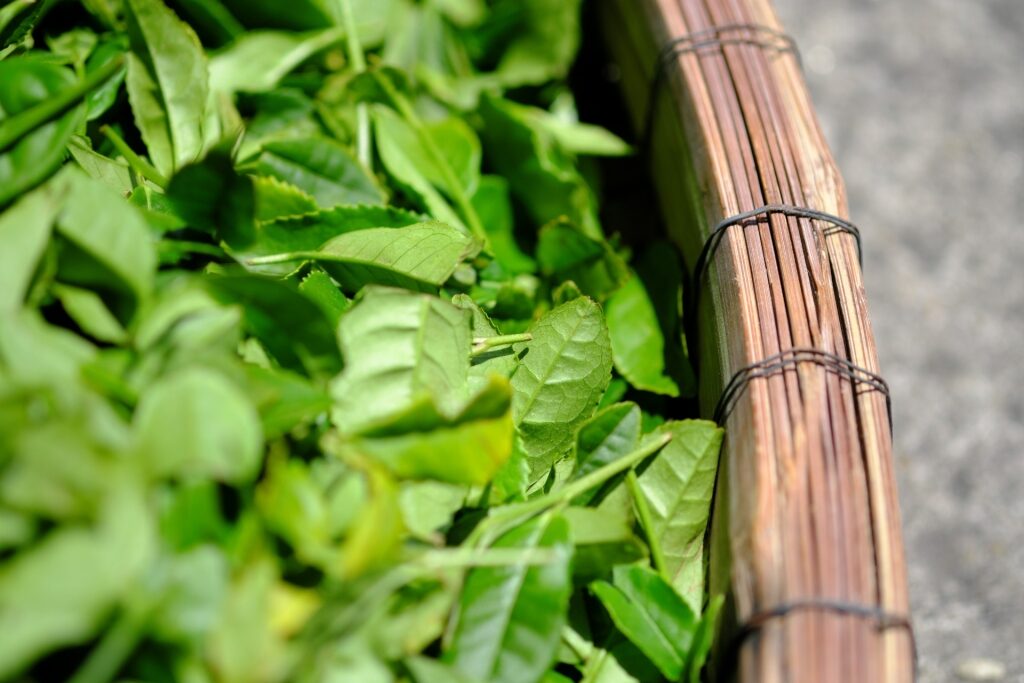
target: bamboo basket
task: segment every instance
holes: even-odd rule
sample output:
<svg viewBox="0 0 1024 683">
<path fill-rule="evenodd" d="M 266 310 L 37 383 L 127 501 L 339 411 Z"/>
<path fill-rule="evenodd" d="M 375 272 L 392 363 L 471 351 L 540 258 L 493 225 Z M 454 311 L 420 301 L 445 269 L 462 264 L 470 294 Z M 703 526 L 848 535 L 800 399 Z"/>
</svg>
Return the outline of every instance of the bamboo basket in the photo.
<svg viewBox="0 0 1024 683">
<path fill-rule="evenodd" d="M 795 46 L 783 33 L 769 0 L 599 0 L 597 6 L 609 55 L 619 69 L 624 97 L 644 148 L 667 230 L 684 255 L 691 277 L 688 308 L 690 349 L 699 358 L 701 413 L 722 419 L 727 428 L 705 556 L 708 560 L 710 592 L 727 594 L 727 614 L 716 640 L 713 680 L 901 683 L 915 678 L 915 647 L 909 620 L 906 573 L 893 468 L 887 389 L 880 378 L 859 263 L 859 233 L 848 222 L 844 185 L 820 130 L 801 73 Z M 801 207 L 833 216 L 816 220 Z M 723 392 L 732 398 L 721 406 Z"/>
</svg>

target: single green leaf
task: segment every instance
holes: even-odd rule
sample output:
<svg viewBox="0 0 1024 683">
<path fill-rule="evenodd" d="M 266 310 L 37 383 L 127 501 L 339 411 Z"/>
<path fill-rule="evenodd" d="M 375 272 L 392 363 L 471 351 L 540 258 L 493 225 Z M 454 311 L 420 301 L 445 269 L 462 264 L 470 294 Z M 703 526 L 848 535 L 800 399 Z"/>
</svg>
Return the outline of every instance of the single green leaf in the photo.
<svg viewBox="0 0 1024 683">
<path fill-rule="evenodd" d="M 700 614 L 704 591 L 702 548 L 723 434 L 723 430 L 710 421 L 689 420 L 680 422 L 669 422 L 658 429 L 658 433 L 672 433 L 672 440 L 639 477 L 640 488 L 647 500 L 652 518 L 652 532 L 661 547 L 673 586 L 685 599 L 693 612 Z"/>
<path fill-rule="evenodd" d="M 249 364 L 245 368 L 247 382 L 246 389 L 252 403 L 259 412 L 265 438 L 269 440 L 282 436 L 300 425 L 308 425 L 327 413 L 331 406 L 331 401 L 325 390 L 312 384 L 308 379 L 281 369 L 266 369 Z"/>
<path fill-rule="evenodd" d="M 581 426 L 576 436 L 575 467 L 570 480 L 576 480 L 612 462 L 636 449 L 639 443 L 641 434 L 641 411 L 635 403 L 620 403 L 607 407 L 596 414 Z M 596 491 L 591 491 L 577 498 L 578 504 L 586 504 L 593 498 Z"/>
<path fill-rule="evenodd" d="M 208 232 L 234 249 L 243 249 L 252 245 L 256 238 L 256 190 L 252 177 L 235 172 L 230 141 L 225 141 L 209 151 L 203 159 L 186 164 L 172 177 L 167 187 L 167 199 L 177 212 L 191 227 Z"/>
<path fill-rule="evenodd" d="M 134 188 L 130 167 L 125 163 L 107 157 L 94 151 L 86 138 L 74 135 L 69 142 L 68 149 L 74 159 L 91 178 L 102 182 L 123 195 L 127 196 Z"/>
<path fill-rule="evenodd" d="M 332 139 L 325 137 L 306 137 L 301 139 L 283 140 L 266 143 L 258 157 L 254 162 L 245 166 L 259 174 L 273 176 L 298 188 L 313 197 L 319 206 L 326 209 L 340 205 L 361 204 L 379 205 L 384 203 L 384 194 L 375 180 L 349 151 Z"/>
<path fill-rule="evenodd" d="M 565 152 L 549 132 L 534 121 L 531 108 L 506 100 L 490 96 L 481 98 L 480 111 L 484 124 L 481 135 L 487 160 L 494 171 L 507 179 L 512 193 L 524 206 L 537 225 L 543 225 L 563 217 L 571 223 L 580 227 L 585 235 L 595 240 L 603 240 L 597 214 L 596 199 L 578 170 L 571 156 Z"/>
<path fill-rule="evenodd" d="M 665 373 L 678 384 L 682 396 L 691 397 L 696 395 L 696 377 L 688 355 L 687 343 L 683 330 L 683 284 L 686 279 L 678 252 L 674 245 L 665 241 L 655 241 L 648 246 L 636 263 L 636 271 L 653 305 L 665 342 Z"/>
<path fill-rule="evenodd" d="M 9 147 L 0 149 L 0 207 L 34 187 L 51 175 L 63 160 L 66 146 L 72 135 L 84 121 L 85 107 L 77 105 L 17 140 Z M 69 70 L 33 57 L 17 57 L 0 61 L 0 132 L 17 115 L 28 111 L 74 86 L 77 80 Z"/>
<path fill-rule="evenodd" d="M 709 655 L 713 644 L 714 638 L 718 632 L 718 622 L 725 596 L 717 595 L 710 600 L 695 634 L 686 665 L 688 683 L 699 683 L 701 679 L 701 673 Z"/>
<path fill-rule="evenodd" d="M 390 176 L 426 210 L 436 219 L 460 227 L 464 226 L 461 218 L 431 181 L 430 176 L 440 173 L 432 160 L 426 159 L 427 155 L 415 132 L 401 117 L 385 107 L 376 107 L 373 112 L 375 138 L 381 159 Z"/>
<path fill-rule="evenodd" d="M 262 458 L 262 432 L 258 414 L 246 395 L 227 380 L 212 371 L 189 367 L 162 379 L 143 395 L 134 418 L 135 452 L 153 475 L 181 477 L 206 476 L 230 483 L 243 484 L 251 481 L 259 471 Z"/>
<path fill-rule="evenodd" d="M 596 156 L 624 156 L 632 152 L 630 145 L 603 127 L 576 121 L 568 121 L 538 109 L 537 123 L 546 130 L 564 150 L 572 154 Z"/>
<path fill-rule="evenodd" d="M 556 560 L 546 564 L 530 566 L 525 562 L 509 566 L 472 569 L 466 578 L 455 616 L 455 627 L 451 645 L 444 657 L 460 671 L 479 680 L 497 683 L 531 683 L 541 677 L 554 660 L 565 619 L 571 587 L 569 567 L 571 552 L 568 525 L 562 517 L 543 515 L 516 527 L 497 540 L 492 547 L 521 549 L 524 553 L 534 549 L 551 549 L 557 553 Z"/>
<path fill-rule="evenodd" d="M 69 188 L 56 226 L 58 233 L 67 241 L 59 257 L 59 278 L 65 282 L 96 290 L 101 295 L 119 320 L 127 323 L 137 306 L 147 300 L 152 289 L 156 268 L 156 252 L 149 228 L 139 210 L 101 182 L 93 180 L 77 169 L 69 168 L 61 172 L 69 181 Z"/>
<path fill-rule="evenodd" d="M 683 674 L 686 661 L 698 627 L 698 620 L 695 614 L 674 590 L 653 570 L 641 565 L 616 566 L 613 585 L 601 580 L 593 583 L 589 587 L 604 606 L 618 629 L 655 664 L 667 679 L 676 680 Z"/>
<path fill-rule="evenodd" d="M 324 312 L 333 329 L 336 329 L 342 314 L 350 308 L 351 302 L 340 290 L 336 284 L 327 273 L 321 270 L 314 270 L 303 278 L 299 285 L 299 291 L 308 298 Z"/>
<path fill-rule="evenodd" d="M 516 242 L 513 230 L 514 226 L 513 212 L 509 194 L 508 184 L 502 176 L 486 175 L 481 177 L 478 187 L 472 198 L 472 202 L 487 233 L 491 249 L 504 270 L 513 274 L 535 272 L 537 266 L 533 259 L 522 251 Z"/>
<path fill-rule="evenodd" d="M 125 0 L 125 15 L 132 51 L 128 61 L 127 88 L 137 126 L 147 147 L 150 159 L 161 174 L 168 177 L 178 168 L 199 158 L 204 148 L 204 125 L 208 95 L 208 76 L 206 59 L 199 41 L 191 27 L 184 23 L 160 0 Z"/>
<path fill-rule="evenodd" d="M 367 289 L 353 307 L 342 317 L 338 333 L 346 367 L 330 388 L 336 404 L 331 417 L 342 432 L 357 433 L 403 410 L 424 395 L 432 396 L 439 410 L 446 415 L 455 415 L 467 399 L 470 341 L 469 313 L 435 297 L 394 289 L 374 287 Z"/>
<path fill-rule="evenodd" d="M 360 452 L 382 463 L 399 478 L 430 479 L 458 484 L 481 485 L 487 484 L 512 453 L 514 431 L 510 412 L 511 390 L 506 379 L 495 376 L 454 415 L 445 415 L 430 395 L 424 395 L 401 411 L 365 430 L 353 443 Z"/>
<path fill-rule="evenodd" d="M 127 65 L 120 68 L 109 80 L 88 95 L 86 99 L 87 109 L 87 119 L 91 121 L 96 120 L 108 111 L 115 103 L 126 76 Z M 125 35 L 117 35 L 106 39 L 102 39 L 97 47 L 89 57 L 86 66 L 86 74 L 95 73 L 114 60 L 123 58 L 128 48 L 128 41 Z"/>
<path fill-rule="evenodd" d="M 580 21 L 579 17 L 581 0 L 511 0 L 520 8 L 520 22 L 513 34 L 513 38 L 504 51 L 496 70 L 497 77 L 508 87 L 540 84 L 550 80 L 565 77 L 575 57 L 580 42 Z M 502 4 L 513 4 L 506 0 Z"/>
<path fill-rule="evenodd" d="M 226 304 L 238 304 L 243 307 L 245 328 L 258 338 L 266 349 L 281 366 L 297 372 L 304 372 L 313 377 L 334 375 L 341 369 L 342 363 L 335 335 L 335 327 L 321 308 L 300 293 L 292 283 L 247 274 L 210 277 L 204 280 L 215 298 Z"/>
<path fill-rule="evenodd" d="M 435 481 L 403 482 L 399 497 L 405 525 L 411 533 L 425 539 L 431 538 L 436 531 L 449 524 L 457 511 L 463 507 L 468 493 L 467 487 Z"/>
<path fill-rule="evenodd" d="M 174 557 L 161 570 L 158 575 L 161 597 L 158 607 L 149 625 L 153 633 L 163 642 L 176 642 L 187 645 L 203 638 L 214 628 L 227 593 L 229 577 L 228 561 L 221 550 L 212 545 L 206 544 Z"/>
<path fill-rule="evenodd" d="M 48 184 L 22 198 L 0 216 L 0 311 L 14 311 L 22 306 L 34 273 L 51 235 L 52 226 L 61 206 L 61 195 L 66 188 L 66 184 L 58 182 Z"/>
<path fill-rule="evenodd" d="M 636 274 L 608 299 L 605 307 L 611 343 L 613 360 L 617 370 L 637 389 L 675 397 L 679 395 L 678 385 L 665 373 L 665 342 L 654 307 L 641 279 Z"/>
<path fill-rule="evenodd" d="M 93 527 L 71 524 L 57 527 L 35 545 L 6 560 L 0 570 L 0 627 L 5 635 L 0 641 L 0 677 L 14 679 L 36 658 L 59 647 L 85 644 L 98 632 L 109 612 L 141 576 L 155 549 L 154 530 L 142 491 L 131 482 L 122 480 L 112 484 L 109 496 L 99 512 L 99 523 Z"/>
<path fill-rule="evenodd" d="M 548 468 L 571 444 L 576 428 L 592 415 L 610 379 L 611 355 L 607 331 L 602 314 L 597 304 L 587 298 L 579 298 L 555 308 L 529 329 L 534 339 L 525 346 L 525 354 L 513 378 L 513 414 L 534 478 Z"/>
<path fill-rule="evenodd" d="M 399 548 L 405 532 L 399 500 L 399 491 L 396 484 L 382 468 L 372 467 L 366 472 L 369 491 L 369 500 L 362 508 L 354 521 L 342 548 L 341 574 L 343 578 L 350 579 L 393 559 Z"/>
<path fill-rule="evenodd" d="M 63 285 L 57 285 L 52 289 L 53 293 L 61 303 L 66 312 L 84 332 L 99 341 L 118 344 L 126 342 L 127 336 L 124 328 L 104 304 L 101 298 L 92 291 Z"/>
<path fill-rule="evenodd" d="M 397 230 L 389 228 L 374 228 L 343 234 L 327 242 L 317 252 L 301 253 L 300 257 L 314 260 L 338 282 L 343 290 L 355 293 L 368 284 L 387 285 L 428 292 L 435 291 L 450 278 L 459 264 L 479 251 L 479 244 L 460 231 L 441 223 L 434 222 L 408 226 Z"/>
<path fill-rule="evenodd" d="M 255 176 L 253 180 L 256 204 L 256 223 L 265 223 L 286 218 L 300 216 L 317 212 L 318 207 L 313 197 L 295 186 L 271 176 Z"/>
<path fill-rule="evenodd" d="M 255 31 L 242 35 L 226 48 L 218 52 L 211 58 L 209 66 L 211 90 L 232 93 L 237 91 L 258 92 L 271 90 L 289 73 L 315 54 L 342 40 L 345 34 L 339 27 L 303 34 L 298 34 L 281 31 Z"/>
<path fill-rule="evenodd" d="M 574 506 L 567 507 L 563 513 L 569 524 L 575 551 L 573 563 L 573 572 L 576 577 L 597 577 L 607 575 L 615 565 L 632 563 L 647 558 L 646 548 L 633 532 L 633 517 L 618 510 Z"/>
<path fill-rule="evenodd" d="M 284 218 L 257 225 L 255 241 L 246 249 L 235 251 L 234 256 L 241 261 L 258 257 L 291 252 L 315 251 L 330 240 L 345 233 L 372 228 L 384 227 L 393 228 L 409 226 L 424 221 L 423 216 L 392 207 L 354 205 L 336 207 L 299 216 Z M 289 262 L 255 266 L 249 265 L 250 270 L 263 273 L 284 276 L 294 271 L 294 264 Z"/>
<path fill-rule="evenodd" d="M 544 226 L 538 237 L 537 258 L 543 274 L 563 280 L 571 280 L 576 283 L 584 294 L 603 300 L 616 292 L 630 279 L 630 271 L 624 260 L 603 240 L 595 240 L 588 237 L 578 228 L 563 221 L 556 221 Z"/>
</svg>

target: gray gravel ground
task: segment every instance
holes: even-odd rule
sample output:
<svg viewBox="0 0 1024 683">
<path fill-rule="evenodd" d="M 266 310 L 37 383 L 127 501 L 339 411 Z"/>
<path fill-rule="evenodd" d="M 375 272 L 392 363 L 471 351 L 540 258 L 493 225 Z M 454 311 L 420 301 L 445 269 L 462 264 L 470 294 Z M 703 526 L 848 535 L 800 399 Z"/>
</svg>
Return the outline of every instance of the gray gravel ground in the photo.
<svg viewBox="0 0 1024 683">
<path fill-rule="evenodd" d="M 801 45 L 810 86 L 827 135 L 848 184 L 853 218 L 864 232 L 867 288 L 884 371 L 894 391 L 896 452 L 914 613 L 920 652 L 920 683 L 955 681 L 969 674 L 971 658 L 990 658 L 1005 666 L 1004 681 L 1024 680 L 1024 223 L 1024 0 L 776 0 L 783 22 Z"/>
</svg>

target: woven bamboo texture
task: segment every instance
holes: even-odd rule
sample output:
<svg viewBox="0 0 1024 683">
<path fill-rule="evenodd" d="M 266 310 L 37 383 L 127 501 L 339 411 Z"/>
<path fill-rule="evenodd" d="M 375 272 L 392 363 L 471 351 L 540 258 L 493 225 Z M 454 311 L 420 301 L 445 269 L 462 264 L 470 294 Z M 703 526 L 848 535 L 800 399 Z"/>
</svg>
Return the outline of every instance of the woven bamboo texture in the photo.
<svg viewBox="0 0 1024 683">
<path fill-rule="evenodd" d="M 727 594 L 731 611 L 717 640 L 713 677 L 755 681 L 902 683 L 914 679 L 914 639 L 905 619 L 909 608 L 886 396 L 879 389 L 808 357 L 747 381 L 726 420 L 727 436 L 719 473 L 708 549 L 710 590 Z M 768 0 L 599 0 L 599 11 L 611 57 L 619 67 L 626 101 L 646 151 L 665 223 L 693 273 L 708 236 L 721 220 L 768 205 L 788 205 L 848 216 L 843 182 L 818 125 L 797 59 Z M 790 349 L 818 349 L 876 374 L 879 370 L 854 236 L 828 223 L 771 211 L 727 228 L 688 304 L 694 323 L 689 344 L 700 364 L 702 413 L 711 416 L 729 379 L 742 369 Z M 852 605 L 849 610 L 827 608 L 826 603 Z"/>
</svg>

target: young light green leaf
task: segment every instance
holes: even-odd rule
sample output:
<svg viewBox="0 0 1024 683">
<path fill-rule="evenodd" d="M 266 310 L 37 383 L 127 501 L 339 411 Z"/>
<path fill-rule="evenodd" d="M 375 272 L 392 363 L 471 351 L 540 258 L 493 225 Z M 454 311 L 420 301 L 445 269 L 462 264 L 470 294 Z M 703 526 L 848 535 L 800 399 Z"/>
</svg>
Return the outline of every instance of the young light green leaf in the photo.
<svg viewBox="0 0 1024 683">
<path fill-rule="evenodd" d="M 679 395 L 679 387 L 665 372 L 665 343 L 655 310 L 642 281 L 634 274 L 621 288 L 608 299 L 605 307 L 615 367 L 636 389 L 675 397 Z"/>
<path fill-rule="evenodd" d="M 22 198 L 9 209 L 0 215 L 0 311 L 14 311 L 22 306 L 34 272 L 50 237 L 52 225 L 60 208 L 60 196 L 66 188 L 66 184 L 58 182 L 48 184 Z"/>
<path fill-rule="evenodd" d="M 112 315 L 99 296 L 91 290 L 77 288 L 64 285 L 57 285 L 52 288 L 53 293 L 61 303 L 66 312 L 84 332 L 99 341 L 118 344 L 123 342 L 128 338 L 124 328 L 116 318 Z"/>
<path fill-rule="evenodd" d="M 479 251 L 479 244 L 462 232 L 444 224 L 435 222 L 414 225 L 396 230 L 389 228 L 374 228 L 342 234 L 326 243 L 317 252 L 303 252 L 252 259 L 249 263 L 256 265 L 283 260 L 313 259 L 337 281 L 343 290 L 354 293 L 369 284 L 386 285 L 426 292 L 434 292 L 451 277 L 458 265 Z"/>
<path fill-rule="evenodd" d="M 376 107 L 373 112 L 375 139 L 382 161 L 389 174 L 436 219 L 460 227 L 464 226 L 462 219 L 431 181 L 430 177 L 439 173 L 433 161 L 423 161 L 426 154 L 418 140 L 416 134 L 405 121 L 391 110 L 383 107 Z"/>
<path fill-rule="evenodd" d="M 350 152 L 338 143 L 328 137 L 306 137 L 265 143 L 256 161 L 243 167 L 263 175 L 273 176 L 298 188 L 313 197 L 321 208 L 329 208 L 341 205 L 362 204 L 379 205 L 384 203 L 384 194 L 376 181 Z"/>
<path fill-rule="evenodd" d="M 540 319 L 530 330 L 534 339 L 525 346 L 525 354 L 513 378 L 513 414 L 534 478 L 545 470 L 570 446 L 576 428 L 593 413 L 610 379 L 611 355 L 607 330 L 599 306 L 584 296 L 559 306 Z"/>
<path fill-rule="evenodd" d="M 189 477 L 204 476 L 230 483 L 249 483 L 258 473 L 261 463 L 263 437 L 258 414 L 245 395 L 226 379 L 212 371 L 190 367 L 162 379 L 143 395 L 134 418 L 135 451 L 150 473 L 157 476 Z"/>
<path fill-rule="evenodd" d="M 529 566 L 525 562 L 509 566 L 473 569 L 466 578 L 455 617 L 456 625 L 451 645 L 444 657 L 462 672 L 478 680 L 499 683 L 531 683 L 539 678 L 554 660 L 565 619 L 565 613 L 571 589 L 569 566 L 571 548 L 567 523 L 560 516 L 543 515 L 516 527 L 497 540 L 492 548 L 519 548 L 525 552 L 540 548 L 553 549 L 558 559 L 548 564 Z"/>
<path fill-rule="evenodd" d="M 620 403 L 608 407 L 593 416 L 581 426 L 576 436 L 575 469 L 570 480 L 576 480 L 635 450 L 640 441 L 641 431 L 641 411 L 635 403 Z M 576 499 L 579 504 L 587 504 L 593 497 L 596 492 L 592 490 Z"/>
<path fill-rule="evenodd" d="M 127 164 L 102 155 L 93 150 L 87 139 L 80 136 L 73 136 L 69 142 L 68 149 L 74 159 L 91 178 L 101 181 L 116 191 L 124 195 L 130 194 L 134 186 L 131 176 L 131 171 Z"/>
<path fill-rule="evenodd" d="M 639 477 L 640 488 L 648 502 L 652 518 L 652 532 L 661 548 L 673 586 L 685 599 L 694 613 L 700 614 L 704 591 L 703 580 L 702 545 L 708 518 L 723 430 L 710 421 L 689 420 L 680 422 L 666 422 L 657 432 L 673 434 L 672 440 Z"/>
<path fill-rule="evenodd" d="M 604 606 L 618 629 L 655 664 L 666 678 L 677 681 L 684 672 L 686 663 L 698 626 L 698 620 L 695 614 L 674 590 L 655 571 L 640 565 L 616 566 L 614 573 L 614 585 L 601 581 L 592 583 L 590 588 Z"/>
<path fill-rule="evenodd" d="M 256 31 L 243 35 L 229 46 L 212 57 L 209 64 L 210 86 L 212 90 L 228 93 L 239 91 L 250 92 L 261 92 L 271 90 L 289 73 L 316 53 L 327 48 L 343 39 L 345 34 L 339 27 L 303 34 L 278 31 Z"/>
<path fill-rule="evenodd" d="M 435 297 L 394 289 L 374 287 L 367 289 L 353 307 L 342 318 L 338 333 L 346 368 L 332 384 L 331 391 L 336 403 L 332 415 L 334 423 L 345 433 L 357 433 L 400 412 L 424 395 L 431 395 L 442 414 L 454 415 L 466 400 L 471 338 L 468 313 Z"/>
<path fill-rule="evenodd" d="M 456 512 L 462 508 L 466 501 L 468 490 L 465 486 L 433 481 L 403 482 L 399 496 L 399 500 L 405 524 L 409 531 L 421 538 L 428 539 L 435 535 L 436 531 L 449 524 Z"/>
<path fill-rule="evenodd" d="M 159 172 L 168 178 L 175 169 L 200 157 L 204 146 L 203 124 L 208 101 L 208 76 L 206 59 L 199 41 L 191 27 L 184 23 L 160 0 L 125 0 L 125 15 L 133 53 L 129 55 L 127 81 L 128 92 L 137 125 L 147 146 L 150 158 Z"/>
<path fill-rule="evenodd" d="M 506 379 L 495 376 L 454 415 L 444 415 L 430 395 L 424 395 L 400 412 L 364 431 L 353 443 L 360 452 L 382 463 L 399 478 L 429 479 L 458 484 L 481 485 L 487 484 L 512 453 L 514 431 L 510 412 L 511 390 Z"/>
</svg>

